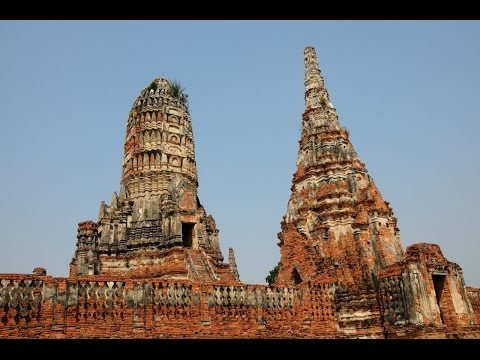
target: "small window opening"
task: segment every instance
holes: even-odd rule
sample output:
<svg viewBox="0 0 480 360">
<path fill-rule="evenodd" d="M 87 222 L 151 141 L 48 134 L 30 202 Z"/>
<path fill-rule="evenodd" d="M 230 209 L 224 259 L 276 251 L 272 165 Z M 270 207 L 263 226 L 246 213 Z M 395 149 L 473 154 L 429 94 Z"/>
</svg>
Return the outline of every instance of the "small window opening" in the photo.
<svg viewBox="0 0 480 360">
<path fill-rule="evenodd" d="M 292 277 L 294 285 L 295 284 L 300 284 L 302 281 L 300 274 L 297 269 L 296 266 L 293 270 Z"/>
<path fill-rule="evenodd" d="M 436 298 L 440 313 L 440 316 L 443 324 L 443 317 L 441 305 L 442 294 L 443 292 L 445 281 L 445 275 L 442 275 L 432 274 L 432 279 L 433 281 Z"/>
<path fill-rule="evenodd" d="M 194 225 L 196 224 L 190 223 L 182 223 L 182 238 L 183 246 L 186 247 L 191 247 L 192 245 L 193 237 L 193 233 Z"/>
</svg>

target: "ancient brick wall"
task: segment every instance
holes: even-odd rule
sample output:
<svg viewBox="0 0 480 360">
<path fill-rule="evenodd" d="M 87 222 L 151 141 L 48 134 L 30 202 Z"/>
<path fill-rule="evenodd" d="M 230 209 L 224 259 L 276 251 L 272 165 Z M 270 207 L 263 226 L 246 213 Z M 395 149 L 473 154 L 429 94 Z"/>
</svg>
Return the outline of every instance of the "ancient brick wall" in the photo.
<svg viewBox="0 0 480 360">
<path fill-rule="evenodd" d="M 53 278 L 49 276 L 2 274 L 0 278 L 0 338 L 301 338 L 305 337 L 322 338 L 337 337 L 333 286 L 315 285 L 301 288 L 271 287 L 256 285 L 239 285 L 203 284 L 187 282 L 168 282 L 159 280 L 139 281 L 123 278 L 109 278 L 96 276 L 79 278 Z"/>
<path fill-rule="evenodd" d="M 463 279 L 461 268 L 456 264 L 448 261 L 443 255 L 438 245 L 421 243 L 407 247 L 406 260 L 382 269 L 379 273 L 379 284 L 382 312 L 384 319 L 385 332 L 387 337 L 479 337 L 479 327 Z"/>
<path fill-rule="evenodd" d="M 0 338 L 384 338 L 417 338 L 480 337 L 479 327 L 472 325 L 459 326 L 452 332 L 443 324 L 423 324 L 408 321 L 408 303 L 402 290 L 402 282 L 391 276 L 382 279 L 382 306 L 378 301 L 375 291 L 336 288 L 333 284 L 310 284 L 294 287 L 273 287 L 257 285 L 209 283 L 203 284 L 184 281 L 168 281 L 156 279 L 136 280 L 129 278 L 92 276 L 75 278 L 55 278 L 38 274 L 0 274 Z M 480 290 L 469 288 L 469 295 L 478 314 Z M 398 315 L 395 322 L 390 325 L 381 314 L 385 308 Z M 385 298 L 391 296 L 390 301 L 385 302 Z"/>
<path fill-rule="evenodd" d="M 376 292 L 372 289 L 358 288 L 342 289 L 340 288 L 335 291 L 335 297 L 337 316 L 340 334 L 344 337 L 349 338 L 384 338 L 384 330 L 380 313 L 380 308 Z"/>
<path fill-rule="evenodd" d="M 467 287 L 467 294 L 478 323 L 480 323 L 480 289 L 477 288 Z"/>
</svg>

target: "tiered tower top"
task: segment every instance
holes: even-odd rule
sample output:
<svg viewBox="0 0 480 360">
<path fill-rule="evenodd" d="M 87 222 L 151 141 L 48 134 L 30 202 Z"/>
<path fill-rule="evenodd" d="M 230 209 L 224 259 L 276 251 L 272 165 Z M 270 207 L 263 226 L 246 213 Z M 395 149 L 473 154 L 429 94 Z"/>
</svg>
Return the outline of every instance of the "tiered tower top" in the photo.
<svg viewBox="0 0 480 360">
<path fill-rule="evenodd" d="M 151 187 L 148 180 L 160 175 L 165 176 L 169 179 L 177 174 L 187 178 L 196 187 L 198 183 L 195 159 L 193 134 L 190 116 L 188 110 L 188 101 L 187 96 L 179 84 L 162 78 L 156 78 L 146 87 L 142 91 L 135 101 L 129 114 L 127 125 L 121 183 L 121 199 L 126 193 L 131 197 L 135 197 L 149 189 L 154 191 L 167 189 L 167 181 L 158 182 Z"/>
<path fill-rule="evenodd" d="M 314 47 L 306 47 L 304 53 L 305 77 L 305 110 L 302 116 L 302 130 L 297 161 L 297 168 L 292 180 L 292 192 L 279 236 L 282 255 L 277 282 L 282 285 L 307 281 L 335 281 L 341 284 L 362 284 L 372 286 L 380 269 L 402 259 L 403 253 L 399 239 L 399 233 L 393 212 L 388 203 L 383 200 L 380 193 L 357 154 L 350 140 L 348 131 L 340 126 L 336 110 L 331 101 L 318 65 L 317 56 Z"/>
</svg>

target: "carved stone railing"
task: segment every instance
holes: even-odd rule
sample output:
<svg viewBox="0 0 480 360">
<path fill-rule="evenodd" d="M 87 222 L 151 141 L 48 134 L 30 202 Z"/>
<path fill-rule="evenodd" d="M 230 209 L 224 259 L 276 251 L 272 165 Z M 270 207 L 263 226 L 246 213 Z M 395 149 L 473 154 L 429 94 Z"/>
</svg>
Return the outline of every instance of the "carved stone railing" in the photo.
<svg viewBox="0 0 480 360">
<path fill-rule="evenodd" d="M 302 288 L 274 287 L 255 285 L 203 284 L 184 281 L 169 281 L 152 279 L 147 281 L 96 276 L 72 278 L 54 278 L 50 276 L 0 274 L 0 338 L 88 338 L 169 337 L 173 338 L 188 337 L 285 337 L 302 337 L 308 334 L 312 337 L 331 337 L 336 335 L 334 291 L 331 285 L 314 285 Z M 235 329 L 238 333 L 225 331 L 225 327 Z"/>
</svg>

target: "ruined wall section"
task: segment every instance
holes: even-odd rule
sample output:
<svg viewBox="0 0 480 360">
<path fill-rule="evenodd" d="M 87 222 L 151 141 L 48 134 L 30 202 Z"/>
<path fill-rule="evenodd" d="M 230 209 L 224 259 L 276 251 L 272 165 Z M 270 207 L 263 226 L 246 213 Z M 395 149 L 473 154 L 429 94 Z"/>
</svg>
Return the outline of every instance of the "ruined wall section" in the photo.
<svg viewBox="0 0 480 360">
<path fill-rule="evenodd" d="M 465 285 L 461 268 L 456 264 L 447 260 L 443 255 L 438 245 L 421 243 L 409 246 L 406 251 L 406 257 L 404 261 L 383 269 L 379 274 L 380 282 L 380 293 L 386 332 L 391 337 L 401 337 L 406 336 L 417 337 L 421 334 L 426 337 L 475 337 L 479 335 L 479 323 L 469 299 L 469 294 Z"/>
<path fill-rule="evenodd" d="M 353 338 L 476 338 L 480 337 L 480 329 L 477 325 L 458 323 L 454 326 L 426 321 L 421 317 L 411 322 L 409 309 L 412 302 L 418 307 L 418 296 L 408 291 L 409 277 L 393 269 L 381 279 L 383 314 L 377 304 L 376 293 L 365 290 L 352 293 L 333 284 L 320 284 L 310 283 L 293 287 L 274 287 L 233 283 L 203 283 L 178 280 L 144 279 L 95 276 L 71 278 L 54 278 L 41 271 L 31 275 L 19 274 L 0 274 L 0 338 Z M 480 289 L 469 289 L 469 293 L 477 296 L 477 307 Z"/>
<path fill-rule="evenodd" d="M 164 281 L 156 279 L 136 281 L 132 279 L 94 276 L 73 278 L 53 278 L 49 276 L 0 274 L 0 338 L 306 338 L 333 338 L 338 336 L 336 325 L 335 306 L 332 285 L 314 285 L 296 288 L 253 285 L 204 284 L 181 281 Z"/>
<path fill-rule="evenodd" d="M 469 300 L 471 304 L 476 317 L 477 323 L 480 324 L 480 289 L 469 287 L 467 287 L 467 293 Z"/>
<path fill-rule="evenodd" d="M 350 286 L 337 288 L 335 294 L 336 311 L 338 320 L 339 332 L 344 338 L 384 338 L 384 333 L 383 324 L 381 320 L 381 309 L 378 300 L 377 293 L 372 289 L 361 287 L 355 288 Z"/>
</svg>

